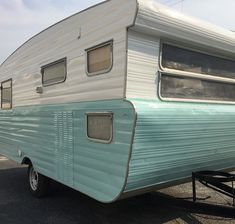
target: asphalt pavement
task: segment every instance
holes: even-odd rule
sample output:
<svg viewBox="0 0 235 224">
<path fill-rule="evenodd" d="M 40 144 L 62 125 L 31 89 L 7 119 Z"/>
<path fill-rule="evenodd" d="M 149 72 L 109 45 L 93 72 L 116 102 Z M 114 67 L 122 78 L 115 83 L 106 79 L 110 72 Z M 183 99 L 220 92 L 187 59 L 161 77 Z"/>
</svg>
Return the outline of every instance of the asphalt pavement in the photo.
<svg viewBox="0 0 235 224">
<path fill-rule="evenodd" d="M 154 197 L 157 203 L 152 204 L 150 199 L 151 195 L 140 196 L 127 199 L 110 204 L 104 204 L 96 201 L 76 191 L 55 182 L 52 183 L 49 195 L 45 198 L 41 199 L 32 198 L 28 190 L 26 174 L 27 174 L 27 167 L 19 165 L 0 156 L 0 224 L 161 224 L 165 223 L 170 224 L 177 223 L 220 223 L 222 224 L 235 223 L 235 220 L 231 219 L 192 214 L 164 205 Z M 164 190 L 168 193 L 178 194 L 184 197 L 186 188 L 185 185 Z"/>
</svg>

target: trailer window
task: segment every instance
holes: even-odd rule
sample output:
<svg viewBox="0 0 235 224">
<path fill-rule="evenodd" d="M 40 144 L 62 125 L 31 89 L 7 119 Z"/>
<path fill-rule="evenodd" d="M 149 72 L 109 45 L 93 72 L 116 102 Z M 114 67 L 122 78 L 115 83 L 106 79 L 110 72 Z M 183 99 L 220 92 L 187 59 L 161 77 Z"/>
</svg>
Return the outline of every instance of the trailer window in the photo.
<svg viewBox="0 0 235 224">
<path fill-rule="evenodd" d="M 111 70 L 112 66 L 112 60 L 113 56 L 112 55 L 113 50 L 113 46 L 112 42 L 107 42 L 109 43 L 102 44 L 93 48 L 87 50 L 87 71 L 88 75 L 95 75 L 108 72 Z"/>
<path fill-rule="evenodd" d="M 175 76 L 163 74 L 161 76 L 161 84 L 160 88 L 161 92 L 161 97 L 165 98 L 178 99 L 189 99 L 202 100 L 223 101 L 231 101 L 235 102 L 235 85 L 233 84 L 225 83 L 221 82 L 204 80 L 193 78 Z"/>
<path fill-rule="evenodd" d="M 110 143 L 112 139 L 113 123 L 113 115 L 110 113 L 95 113 L 93 114 L 87 114 L 87 136 L 89 139 L 97 141 L 106 143 Z"/>
<path fill-rule="evenodd" d="M 220 57 L 212 56 L 208 54 L 198 52 L 174 46 L 167 44 L 163 44 L 162 49 L 162 66 L 165 68 L 179 70 L 189 72 L 197 73 L 207 75 L 217 76 L 219 77 L 235 79 L 235 60 L 225 59 Z"/>
<path fill-rule="evenodd" d="M 66 58 L 64 58 L 44 66 L 41 69 L 42 76 L 42 80 L 43 86 L 47 86 L 64 82 L 66 78 L 67 71 L 66 64 Z"/>
<path fill-rule="evenodd" d="M 5 81 L 1 83 L 1 108 L 7 110 L 7 109 L 11 109 L 12 107 L 12 79 Z"/>
</svg>

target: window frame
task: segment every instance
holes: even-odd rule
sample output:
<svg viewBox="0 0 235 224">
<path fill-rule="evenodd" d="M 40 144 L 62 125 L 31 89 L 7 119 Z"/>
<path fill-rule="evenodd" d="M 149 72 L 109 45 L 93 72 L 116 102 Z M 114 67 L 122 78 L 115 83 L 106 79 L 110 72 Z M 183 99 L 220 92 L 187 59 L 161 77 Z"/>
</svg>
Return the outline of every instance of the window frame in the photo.
<svg viewBox="0 0 235 224">
<path fill-rule="evenodd" d="M 108 73 L 112 70 L 113 66 L 113 60 L 114 62 L 113 57 L 114 59 L 113 52 L 113 45 L 114 47 L 113 41 L 114 43 L 113 39 L 110 40 L 97 45 L 93 46 L 89 48 L 85 49 L 86 53 L 85 56 L 86 54 L 86 66 L 85 64 L 86 69 L 86 73 L 88 77 L 97 76 L 95 75 L 100 75 Z M 89 72 L 88 65 L 89 62 L 88 55 L 89 52 L 100 48 L 106 46 L 106 45 L 110 45 L 111 46 L 110 57 L 111 61 L 109 62 L 111 62 L 109 68 L 95 72 Z"/>
<path fill-rule="evenodd" d="M 160 100 L 164 101 L 183 102 L 194 102 L 201 103 L 222 104 L 235 104 L 235 101 L 220 101 L 212 100 L 194 99 L 188 98 L 188 99 L 163 97 L 161 94 L 161 78 L 163 73 L 163 75 L 185 77 L 204 80 L 225 83 L 234 84 L 235 86 L 235 77 L 234 79 L 217 76 L 210 75 L 184 71 L 174 69 L 164 68 L 162 64 L 163 44 L 167 44 L 173 46 L 187 50 L 189 50 L 208 55 L 213 56 L 224 59 L 233 60 L 234 60 L 234 58 L 222 56 L 221 55 L 196 49 L 192 46 L 185 46 L 185 44 L 180 44 L 173 41 L 172 42 L 163 40 L 161 42 L 160 40 L 159 61 L 158 59 L 159 66 L 158 77 L 158 89 L 157 93 Z"/>
<path fill-rule="evenodd" d="M 113 140 L 113 112 L 89 112 L 85 113 L 86 118 L 85 120 L 86 126 L 85 124 L 86 132 L 86 136 L 88 140 L 93 142 L 106 144 L 110 144 Z M 110 116 L 111 122 L 112 120 L 110 129 L 111 131 L 109 140 L 105 140 L 94 138 L 89 137 L 88 132 L 88 117 L 93 115 L 98 116 L 107 115 L 105 116 Z"/>
<path fill-rule="evenodd" d="M 67 57 L 63 57 L 65 58 L 62 58 L 58 60 L 52 62 L 45 65 L 41 66 L 41 72 L 42 80 L 41 78 L 42 84 L 43 85 L 41 86 L 46 87 L 58 84 L 63 83 L 66 81 L 67 77 Z M 65 74 L 64 79 L 59 81 L 47 84 L 44 83 L 44 70 L 49 67 L 57 64 L 61 62 L 64 62 L 65 66 Z"/>
<path fill-rule="evenodd" d="M 163 101 L 170 102 L 184 102 L 203 103 L 220 104 L 230 104 L 235 105 L 235 101 L 228 101 L 210 100 L 197 99 L 189 98 L 179 98 L 167 97 L 163 97 L 161 94 L 161 78 L 163 74 L 170 76 L 176 76 L 178 75 L 172 74 L 170 74 L 166 72 L 159 72 L 158 90 L 157 92 L 158 94 L 159 99 Z M 182 76 L 177 76 L 179 77 L 185 77 L 189 78 L 200 79 L 201 81 L 201 78 L 196 77 Z M 218 81 L 214 80 L 213 81 L 214 81 L 217 82 Z M 225 83 L 226 82 L 221 82 L 221 83 Z M 227 82 L 227 83 L 232 84 L 228 82 Z M 204 79 L 202 79 L 202 80 L 206 80 Z M 212 81 L 212 80 L 210 80 L 208 81 Z"/>
<path fill-rule="evenodd" d="M 11 110 L 13 107 L 13 94 L 12 96 L 13 92 L 12 78 L 5 80 L 1 82 L 1 109 L 4 110 Z M 10 101 L 11 99 L 10 107 L 8 108 L 3 108 L 3 96 L 2 92 L 4 88 L 3 89 L 3 84 L 7 82 L 10 82 L 11 93 L 11 97 Z"/>
<path fill-rule="evenodd" d="M 235 64 L 235 59 L 231 57 L 222 55 L 220 55 L 217 53 L 209 52 L 209 53 L 204 50 L 198 49 L 196 49 L 196 46 L 185 46 L 185 44 L 180 44 L 173 41 L 172 42 L 163 40 L 163 41 L 160 42 L 159 61 L 159 66 L 161 71 L 166 72 L 171 72 L 178 73 L 175 75 L 189 76 L 193 77 L 198 78 L 209 80 L 222 81 L 228 82 L 235 83 L 235 77 L 234 79 L 228 78 L 221 76 L 215 76 L 207 74 L 200 74 L 200 73 L 184 71 L 170 68 L 165 68 L 162 64 L 163 45 L 165 44 L 185 50 L 193 51 L 194 52 L 203 54 L 227 60 L 232 60 Z"/>
</svg>

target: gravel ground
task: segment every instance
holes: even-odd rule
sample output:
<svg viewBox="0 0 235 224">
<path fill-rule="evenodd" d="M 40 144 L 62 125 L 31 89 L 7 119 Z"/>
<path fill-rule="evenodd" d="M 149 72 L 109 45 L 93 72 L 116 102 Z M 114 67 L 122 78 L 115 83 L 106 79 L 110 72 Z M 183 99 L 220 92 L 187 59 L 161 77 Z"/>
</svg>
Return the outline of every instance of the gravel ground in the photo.
<svg viewBox="0 0 235 224">
<path fill-rule="evenodd" d="M 51 185 L 50 195 L 43 199 L 35 199 L 29 193 L 27 187 L 26 173 L 27 169 L 25 166 L 21 166 L 0 156 L 0 223 L 7 224 L 97 224 L 161 224 L 165 223 L 169 224 L 180 223 L 204 223 L 213 224 L 217 223 L 226 224 L 235 223 L 235 220 L 231 219 L 193 214 L 188 213 L 181 210 L 166 206 L 154 195 L 140 196 L 116 202 L 112 204 L 102 204 L 78 192 L 54 182 Z M 233 202 L 231 199 L 220 195 L 198 184 L 198 197 L 202 199 L 206 197 L 206 203 L 208 201 L 225 205 L 229 205 Z M 161 190 L 161 193 L 183 198 L 190 198 L 192 195 L 191 188 L 191 184 L 185 184 Z M 155 200 L 154 204 L 150 201 Z"/>
</svg>

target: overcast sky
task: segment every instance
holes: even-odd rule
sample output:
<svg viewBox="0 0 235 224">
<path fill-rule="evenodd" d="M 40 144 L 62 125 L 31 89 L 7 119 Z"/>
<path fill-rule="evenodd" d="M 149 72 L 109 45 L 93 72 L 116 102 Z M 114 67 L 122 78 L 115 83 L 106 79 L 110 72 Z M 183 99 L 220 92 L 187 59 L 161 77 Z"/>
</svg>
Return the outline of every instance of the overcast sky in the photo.
<svg viewBox="0 0 235 224">
<path fill-rule="evenodd" d="M 101 1 L 102 0 L 24 0 L 0 0 L 0 65 L 4 60 L 8 56 L 18 47 L 28 39 L 43 29 L 66 17 Z M 235 15 L 234 11 L 235 7 L 235 0 L 185 0 L 182 5 L 180 0 L 156 0 L 184 13 L 205 20 L 232 30 L 235 30 Z"/>
</svg>

